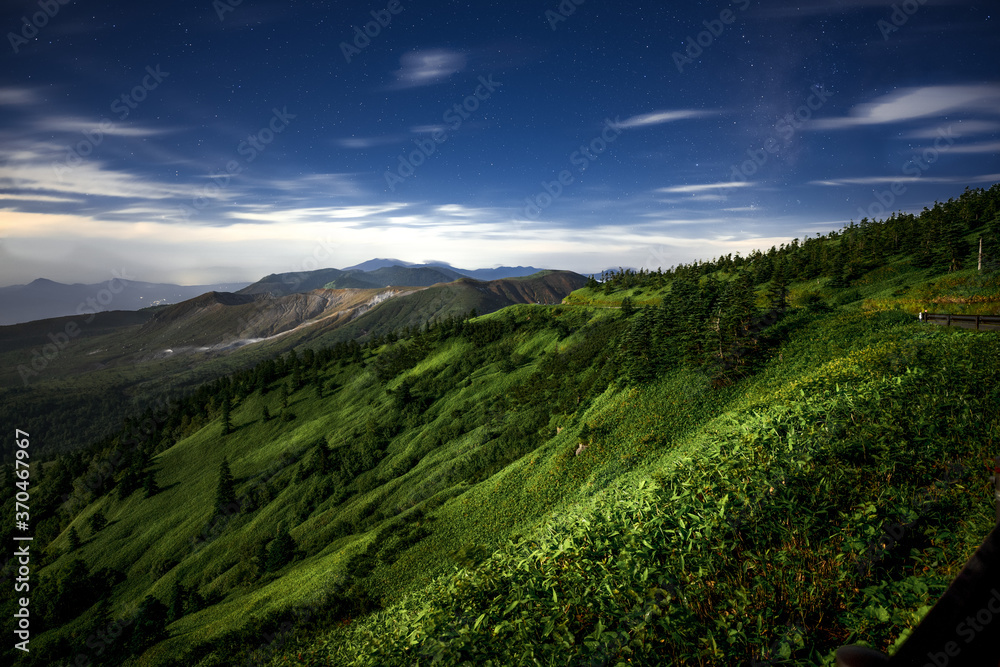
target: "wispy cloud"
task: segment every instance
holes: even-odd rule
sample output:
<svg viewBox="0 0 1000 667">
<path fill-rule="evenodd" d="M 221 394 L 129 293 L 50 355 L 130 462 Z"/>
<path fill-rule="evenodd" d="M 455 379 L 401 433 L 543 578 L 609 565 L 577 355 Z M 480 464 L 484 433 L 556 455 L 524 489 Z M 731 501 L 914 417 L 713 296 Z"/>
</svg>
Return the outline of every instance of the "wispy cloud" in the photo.
<svg viewBox="0 0 1000 667">
<path fill-rule="evenodd" d="M 855 186 L 872 186 L 893 183 L 915 183 L 960 184 L 975 184 L 1000 182 L 1000 173 L 983 175 L 971 176 L 943 177 L 913 176 L 881 176 L 848 178 L 810 181 L 809 185 L 832 187 Z"/>
<path fill-rule="evenodd" d="M 107 119 L 99 120 L 75 117 L 57 116 L 49 116 L 37 120 L 34 124 L 37 129 L 46 132 L 73 134 L 84 132 L 99 132 L 105 136 L 116 136 L 132 138 L 153 136 L 165 134 L 171 131 L 167 128 L 149 128 L 139 127 L 132 124 L 126 125 L 109 121 Z"/>
<path fill-rule="evenodd" d="M 618 127 L 628 129 L 658 125 L 693 118 L 697 118 L 716 114 L 715 113 L 698 110 L 664 110 L 633 116 L 623 121 L 616 122 Z"/>
<path fill-rule="evenodd" d="M 349 137 L 336 140 L 337 145 L 342 147 L 351 149 L 362 150 L 385 145 L 390 145 L 399 143 L 405 140 L 406 136 L 396 135 L 391 136 L 369 137 Z"/>
<path fill-rule="evenodd" d="M 0 193 L 0 200 L 13 201 L 24 201 L 48 203 L 83 203 L 83 199 L 76 198 L 58 197 L 42 195 L 24 195 Z"/>
<path fill-rule="evenodd" d="M 38 103 L 40 99 L 33 89 L 21 87 L 0 87 L 0 106 L 26 106 Z"/>
<path fill-rule="evenodd" d="M 1000 141 L 971 144 L 960 144 L 953 146 L 948 149 L 949 153 L 967 154 L 984 153 L 989 153 L 1000 154 Z"/>
<path fill-rule="evenodd" d="M 407 204 L 391 203 L 386 205 L 364 206 L 343 206 L 302 208 L 294 209 L 251 206 L 238 210 L 226 212 L 226 217 L 233 220 L 248 222 L 286 224 L 323 222 L 335 220 L 341 222 L 379 217 L 407 208 Z"/>
<path fill-rule="evenodd" d="M 405 54 L 401 57 L 401 68 L 394 73 L 396 78 L 393 88 L 402 89 L 431 85 L 442 81 L 454 74 L 463 71 L 466 66 L 466 56 L 460 52 L 444 49 L 434 49 L 432 50 L 416 51 Z"/>
<path fill-rule="evenodd" d="M 22 194 L 26 192 L 43 192 L 85 196 L 154 199 L 166 199 L 178 197 L 192 197 L 201 195 L 222 198 L 221 194 L 205 195 L 194 187 L 162 182 L 128 171 L 110 168 L 102 161 L 94 159 L 69 167 L 66 162 L 66 148 L 44 141 L 36 141 L 25 139 L 9 147 L 0 145 L 0 189 Z"/>
<path fill-rule="evenodd" d="M 665 193 L 697 193 L 720 189 L 739 188 L 753 187 L 757 183 L 746 181 L 729 181 L 720 183 L 674 186 L 657 189 L 656 192 Z"/>
<path fill-rule="evenodd" d="M 847 117 L 813 119 L 807 129 L 820 130 L 833 130 L 898 123 L 924 118 L 945 116 L 960 113 L 986 113 L 992 115 L 1000 114 L 1000 85 L 993 84 L 975 85 L 949 85 L 906 88 L 879 98 L 872 102 L 859 105 L 850 111 Z"/>
<path fill-rule="evenodd" d="M 963 137 L 968 137 L 974 135 L 992 134 L 1000 131 L 1000 123 L 981 120 L 959 120 L 951 126 L 956 136 Z M 942 128 L 938 126 L 934 126 L 912 131 L 902 136 L 905 138 L 916 139 L 934 139 L 940 136 Z"/>
</svg>

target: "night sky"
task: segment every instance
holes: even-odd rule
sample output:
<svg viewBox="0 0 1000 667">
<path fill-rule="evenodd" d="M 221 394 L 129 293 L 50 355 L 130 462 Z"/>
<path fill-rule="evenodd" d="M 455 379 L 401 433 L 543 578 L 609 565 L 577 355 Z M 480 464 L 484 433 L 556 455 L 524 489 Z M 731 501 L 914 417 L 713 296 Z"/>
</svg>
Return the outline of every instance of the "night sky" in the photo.
<svg viewBox="0 0 1000 667">
<path fill-rule="evenodd" d="M 1000 179 L 1000 4 L 993 2 L 878 1 L 661 3 L 600 0 L 504 2 L 417 0 L 321 2 L 245 0 L 115 1 L 5 0 L 0 21 L 0 287 L 43 277 L 64 282 L 100 282 L 122 272 L 132 279 L 189 284 L 256 279 L 267 273 L 349 265 L 374 257 L 443 261 L 466 268 L 521 264 L 592 272 L 619 266 L 653 268 L 770 246 L 897 210 L 911 211 Z"/>
</svg>

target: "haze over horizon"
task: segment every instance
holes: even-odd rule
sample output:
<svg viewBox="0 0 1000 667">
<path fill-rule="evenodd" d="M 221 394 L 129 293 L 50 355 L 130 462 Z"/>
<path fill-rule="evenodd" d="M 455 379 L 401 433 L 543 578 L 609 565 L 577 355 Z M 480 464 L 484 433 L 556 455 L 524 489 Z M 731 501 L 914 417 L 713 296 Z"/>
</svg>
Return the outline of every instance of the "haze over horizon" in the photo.
<svg viewBox="0 0 1000 667">
<path fill-rule="evenodd" d="M 349 266 L 379 256 L 420 264 L 428 257 L 467 269 L 523 265 L 594 273 L 613 266 L 652 268 L 766 247 L 898 210 L 913 212 L 972 188 L 1000 182 L 1000 43 L 995 12 L 978 2 L 861 0 L 787 2 L 735 0 L 694 7 L 670 7 L 637 1 L 549 0 L 523 5 L 395 0 L 350 1 L 333 8 L 305 0 L 282 3 L 250 0 L 147 5 L 116 0 L 96 5 L 14 0 L 0 12 L 0 287 L 44 278 L 66 283 L 98 283 L 126 270 L 135 280 L 186 285 L 254 281 L 269 273 Z"/>
</svg>

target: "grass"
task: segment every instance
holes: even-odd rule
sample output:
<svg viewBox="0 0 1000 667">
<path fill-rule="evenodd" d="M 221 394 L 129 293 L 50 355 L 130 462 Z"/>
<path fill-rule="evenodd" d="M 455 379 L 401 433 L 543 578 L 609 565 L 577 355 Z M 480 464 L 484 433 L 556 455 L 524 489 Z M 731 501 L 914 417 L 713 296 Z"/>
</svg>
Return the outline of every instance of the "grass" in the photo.
<svg viewBox="0 0 1000 667">
<path fill-rule="evenodd" d="M 478 345 L 470 337 L 446 339 L 383 385 L 374 375 L 375 356 L 360 364 L 330 364 L 319 373 L 324 384 L 338 387 L 320 399 L 309 386 L 289 396 L 290 421 L 282 421 L 279 391 L 254 392 L 232 409 L 233 434 L 223 436 L 218 418 L 161 451 L 150 463 L 161 490 L 151 497 L 105 495 L 80 510 L 48 549 L 52 557 L 37 574 L 52 578 L 74 557 L 127 574 L 111 599 L 112 616 L 122 616 L 149 594 L 166 601 L 176 581 L 199 591 L 209 604 L 167 626 L 169 636 L 127 665 L 231 664 L 252 648 L 275 643 L 267 623 L 343 591 L 368 594 L 384 607 L 372 615 L 339 615 L 321 631 L 301 622 L 265 658 L 272 664 L 401 665 L 437 661 L 443 664 L 738 664 L 755 660 L 789 664 L 830 664 L 833 649 L 858 640 L 888 650 L 916 624 L 993 525 L 983 462 L 997 453 L 1000 397 L 990 374 L 1000 363 L 996 334 L 920 326 L 907 310 L 909 291 L 940 289 L 972 296 L 992 289 L 992 279 L 906 273 L 903 264 L 860 281 L 857 298 L 832 311 L 796 309 L 767 334 L 776 346 L 751 375 L 719 388 L 700 369 L 676 369 L 652 383 L 636 387 L 603 383 L 608 335 L 621 328 L 619 311 L 601 306 L 601 295 L 579 289 L 561 306 L 518 306 L 478 319 L 511 327 L 494 342 Z M 386 428 L 378 465 L 332 490 L 321 475 L 305 473 L 320 441 L 340 456 L 372 434 Z M 218 470 L 223 458 L 231 465 L 239 497 L 261 498 L 209 533 Z M 252 555 L 284 526 L 289 528 L 303 556 L 278 571 L 261 575 Z M 36 639 L 40 659 L 59 642 L 82 648 L 94 610 Z M 814 281 L 792 286 L 793 304 L 816 292 L 832 303 L 845 294 Z M 426 402 L 420 410 L 399 409 L 395 397 L 406 381 Z M 100 508 L 110 524 L 93 536 L 86 522 Z M 883 546 L 886 530 L 895 524 L 909 526 L 899 542 Z M 70 525 L 84 538 L 80 550 L 66 555 Z M 895 297 L 901 275 L 912 285 Z M 275 419 L 261 420 L 265 404 Z M 373 567 L 357 574 L 366 557 Z"/>
</svg>

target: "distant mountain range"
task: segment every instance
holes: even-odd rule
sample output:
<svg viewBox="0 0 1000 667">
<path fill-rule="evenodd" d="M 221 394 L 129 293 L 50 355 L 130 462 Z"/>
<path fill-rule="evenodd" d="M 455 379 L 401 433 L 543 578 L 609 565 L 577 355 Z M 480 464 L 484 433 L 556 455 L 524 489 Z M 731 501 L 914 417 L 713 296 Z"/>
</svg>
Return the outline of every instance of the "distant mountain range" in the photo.
<svg viewBox="0 0 1000 667">
<path fill-rule="evenodd" d="M 38 279 L 26 285 L 18 285 L 0 288 L 0 326 L 15 324 L 50 318 L 116 310 L 134 311 L 152 306 L 182 302 L 212 291 L 228 292 L 243 288 L 247 283 L 188 286 L 119 280 L 115 279 L 100 284 L 64 284 L 44 279 Z"/>
<path fill-rule="evenodd" d="M 530 276 L 544 269 L 520 266 L 514 267 L 501 267 L 490 269 L 480 269 L 472 270 L 457 268 L 445 262 L 426 262 L 422 264 L 409 263 L 394 259 L 374 259 L 342 270 L 346 272 L 358 270 L 368 272 L 398 266 L 409 268 L 422 268 L 443 269 L 447 272 L 455 273 L 463 276 L 485 281 Z"/>
<path fill-rule="evenodd" d="M 393 259 L 375 259 L 344 269 L 327 269 L 298 273 L 272 274 L 239 291 L 243 294 L 269 294 L 279 296 L 319 289 L 368 289 L 390 287 L 426 287 L 441 283 L 448 283 L 463 278 L 485 281 L 524 277 L 538 273 L 543 270 L 535 267 L 504 267 L 474 270 L 458 269 L 444 263 L 415 264 Z"/>
<path fill-rule="evenodd" d="M 149 307 L 180 303 L 211 292 L 284 296 L 320 289 L 375 289 L 389 287 L 426 287 L 467 277 L 485 281 L 528 276 L 542 271 L 534 267 L 506 267 L 473 270 L 455 269 L 444 263 L 415 264 L 393 259 L 378 258 L 344 269 L 325 269 L 301 273 L 272 274 L 253 284 L 241 283 L 190 286 L 113 280 L 108 283 L 68 285 L 41 278 L 28 284 L 0 288 L 0 326 L 22 323 L 51 318 L 116 310 L 133 311 Z"/>
</svg>

